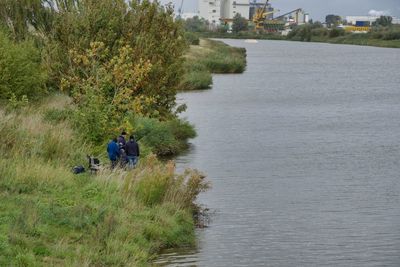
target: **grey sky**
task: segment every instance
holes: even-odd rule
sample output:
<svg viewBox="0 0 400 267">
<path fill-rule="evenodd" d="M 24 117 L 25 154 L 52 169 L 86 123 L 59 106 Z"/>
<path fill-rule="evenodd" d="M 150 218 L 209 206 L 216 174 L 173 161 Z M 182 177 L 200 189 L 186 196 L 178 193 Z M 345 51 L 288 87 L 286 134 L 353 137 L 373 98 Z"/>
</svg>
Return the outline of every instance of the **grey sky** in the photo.
<svg viewBox="0 0 400 267">
<path fill-rule="evenodd" d="M 311 18 L 315 20 L 323 20 L 327 14 L 336 14 L 341 16 L 352 15 L 368 15 L 369 10 L 383 11 L 393 16 L 400 17 L 400 0 L 275 0 L 271 0 L 272 6 L 283 12 L 287 12 L 297 8 L 303 8 L 306 12 L 310 13 Z M 183 8 L 183 12 L 192 12 L 197 11 L 197 0 L 184 0 Z M 180 6 L 181 0 L 172 0 L 176 7 Z M 171 0 L 161 0 L 162 3 L 166 3 L 171 2 Z"/>
</svg>

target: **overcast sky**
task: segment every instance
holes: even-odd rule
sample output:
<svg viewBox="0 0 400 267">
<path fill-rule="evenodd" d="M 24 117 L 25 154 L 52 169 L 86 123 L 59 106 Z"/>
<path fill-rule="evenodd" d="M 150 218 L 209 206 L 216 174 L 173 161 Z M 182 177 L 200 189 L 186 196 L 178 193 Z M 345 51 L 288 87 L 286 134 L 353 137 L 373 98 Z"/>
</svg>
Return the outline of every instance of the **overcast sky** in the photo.
<svg viewBox="0 0 400 267">
<path fill-rule="evenodd" d="M 297 8 L 303 8 L 315 20 L 323 20 L 327 14 L 336 14 L 341 16 L 354 15 L 367 15 L 371 11 L 379 14 L 383 13 L 394 16 L 400 17 L 400 0 L 275 0 L 271 0 L 273 7 L 280 10 L 282 12 L 288 12 Z M 184 0 L 183 9 L 183 13 L 192 12 L 196 12 L 198 8 L 197 0 Z M 173 2 L 177 8 L 180 4 L 182 0 L 160 0 L 163 3 Z"/>
</svg>

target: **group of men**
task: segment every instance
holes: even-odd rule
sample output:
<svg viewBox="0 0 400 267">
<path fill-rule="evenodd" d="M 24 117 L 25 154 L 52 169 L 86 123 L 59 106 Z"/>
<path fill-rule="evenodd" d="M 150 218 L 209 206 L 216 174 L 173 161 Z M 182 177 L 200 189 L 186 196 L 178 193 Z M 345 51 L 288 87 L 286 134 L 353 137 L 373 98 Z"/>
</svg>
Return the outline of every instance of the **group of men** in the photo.
<svg viewBox="0 0 400 267">
<path fill-rule="evenodd" d="M 125 167 L 127 164 L 129 168 L 134 168 L 138 161 L 140 155 L 139 146 L 132 134 L 129 138 L 129 141 L 126 141 L 127 134 L 124 130 L 118 138 L 113 138 L 108 145 L 107 148 L 108 155 L 111 162 L 111 168 L 113 169 L 120 163 L 121 167 Z"/>
</svg>

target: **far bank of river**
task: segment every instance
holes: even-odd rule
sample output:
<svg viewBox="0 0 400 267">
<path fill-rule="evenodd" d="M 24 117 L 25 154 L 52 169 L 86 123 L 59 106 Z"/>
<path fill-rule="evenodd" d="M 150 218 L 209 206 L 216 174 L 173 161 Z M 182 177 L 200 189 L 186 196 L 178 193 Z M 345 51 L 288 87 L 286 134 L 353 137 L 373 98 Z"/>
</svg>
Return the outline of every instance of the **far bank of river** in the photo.
<svg viewBox="0 0 400 267">
<path fill-rule="evenodd" d="M 320 43 L 343 44 L 366 46 L 382 47 L 391 48 L 400 48 L 400 39 L 386 40 L 379 38 L 375 38 L 370 34 L 359 33 L 357 34 L 346 34 L 342 36 L 329 37 L 328 33 L 321 35 L 316 35 L 304 36 L 304 40 L 302 36 L 295 36 L 291 38 L 285 36 L 274 34 L 259 34 L 252 32 L 241 32 L 236 34 L 230 33 L 224 33 L 208 32 L 199 34 L 204 37 L 210 38 L 233 39 L 247 39 L 268 40 L 291 41 L 315 42 Z M 394 31 L 400 37 L 400 29 Z M 383 32 L 382 34 L 375 34 L 378 36 L 383 36 Z"/>
<path fill-rule="evenodd" d="M 399 266 L 400 262 L 400 181 L 397 176 L 400 171 L 400 93 L 399 89 L 400 50 L 394 49 L 313 43 L 301 43 L 277 41 L 260 41 L 254 45 L 240 40 L 224 40 L 230 45 L 246 48 L 248 65 L 244 74 L 214 75 L 213 89 L 179 94 L 178 98 L 189 106 L 184 116 L 196 125 L 198 137 L 194 139 L 189 152 L 177 158 L 177 168 L 182 169 L 188 166 L 204 171 L 212 182 L 214 188 L 200 196 L 200 201 L 215 213 L 209 228 L 198 230 L 198 245 L 196 249 L 182 252 L 173 251 L 165 255 L 158 261 L 160 265 L 171 266 Z"/>
</svg>

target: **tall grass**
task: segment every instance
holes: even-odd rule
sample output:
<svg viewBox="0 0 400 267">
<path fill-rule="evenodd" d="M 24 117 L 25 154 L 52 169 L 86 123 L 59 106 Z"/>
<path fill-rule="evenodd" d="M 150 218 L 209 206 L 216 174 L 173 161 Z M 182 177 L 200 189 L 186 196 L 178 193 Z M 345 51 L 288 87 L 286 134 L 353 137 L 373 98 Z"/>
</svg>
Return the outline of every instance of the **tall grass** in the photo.
<svg viewBox="0 0 400 267">
<path fill-rule="evenodd" d="M 147 265 L 149 261 L 159 249 L 194 244 L 194 223 L 192 215 L 196 207 L 193 203 L 198 194 L 209 186 L 199 172 L 187 170 L 183 175 L 176 174 L 173 162 L 166 164 L 159 162 L 155 156 L 149 156 L 141 160 L 137 168 L 128 172 L 119 170 L 113 171 L 105 167 L 95 177 L 88 174 L 73 175 L 69 168 L 75 164 L 86 162 L 85 155 L 93 148 L 82 142 L 66 121 L 44 119 L 49 109 L 56 109 L 60 106 L 51 101 L 45 101 L 42 106 L 29 107 L 19 112 L 7 112 L 0 109 L 0 133 L 2 140 L 0 147 L 0 200 L 2 204 L 0 208 L 0 266 L 140 266 Z M 182 136 L 188 133 L 175 133 Z"/>
<path fill-rule="evenodd" d="M 188 90 L 205 89 L 210 88 L 212 81 L 211 73 L 241 73 L 245 70 L 246 64 L 246 50 L 242 48 L 231 47 L 219 41 L 204 39 L 200 39 L 200 45 L 196 46 L 192 46 L 186 56 L 186 61 L 185 65 L 186 73 L 180 85 L 181 90 Z"/>
<path fill-rule="evenodd" d="M 246 62 L 246 51 L 244 48 L 240 48 L 230 47 L 223 43 L 218 41 L 214 41 L 210 44 L 214 51 L 206 56 L 199 61 L 204 64 L 212 73 L 241 73 L 245 70 Z"/>
<path fill-rule="evenodd" d="M 187 148 L 187 143 L 188 139 L 196 137 L 196 132 L 193 127 L 189 122 L 179 119 L 174 119 L 167 121 L 160 121 L 156 119 L 150 118 L 139 117 L 135 119 L 135 135 L 141 145 L 144 146 L 153 153 L 159 156 L 168 156 L 175 155 Z"/>
<path fill-rule="evenodd" d="M 180 85 L 181 90 L 189 90 L 206 89 L 211 87 L 212 81 L 212 76 L 210 71 L 204 63 L 197 59 L 191 59 L 186 61 L 184 65 L 186 72 Z"/>
</svg>

